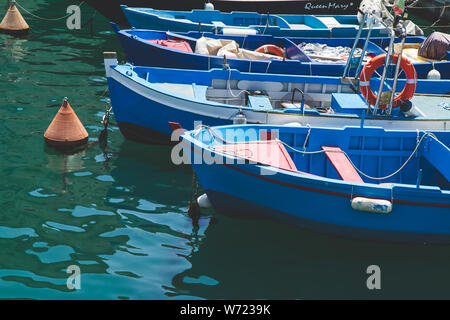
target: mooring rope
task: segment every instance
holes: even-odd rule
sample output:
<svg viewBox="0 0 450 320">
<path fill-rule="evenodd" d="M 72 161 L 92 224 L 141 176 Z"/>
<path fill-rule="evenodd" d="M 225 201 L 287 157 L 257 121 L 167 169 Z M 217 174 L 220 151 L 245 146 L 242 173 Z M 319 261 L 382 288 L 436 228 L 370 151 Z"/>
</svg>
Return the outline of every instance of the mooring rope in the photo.
<svg viewBox="0 0 450 320">
<path fill-rule="evenodd" d="M 365 177 L 374 180 L 384 180 L 392 177 L 399 173 L 409 162 L 416 153 L 422 142 L 426 136 L 430 136 L 436 139 L 437 139 L 435 135 L 434 134 L 429 132 L 425 132 L 424 134 L 416 145 L 415 149 L 413 151 L 406 161 L 403 163 L 401 167 L 392 173 L 386 176 L 382 177 L 374 177 L 370 176 L 359 169 L 353 162 L 350 158 L 350 156 L 344 151 L 342 150 L 330 151 L 333 152 L 343 153 L 347 158 L 356 171 Z M 280 141 L 281 143 L 289 148 L 294 151 L 299 152 L 297 153 L 310 154 L 320 153 L 327 152 L 324 150 L 320 150 L 311 152 L 307 152 L 293 148 L 286 143 L 282 141 Z"/>
<path fill-rule="evenodd" d="M 17 0 L 14 3 L 24 11 L 30 15 L 38 19 L 46 21 L 54 21 L 61 20 L 67 18 L 73 14 L 73 13 L 68 14 L 64 16 L 56 18 L 47 18 L 36 15 L 29 11 L 17 2 Z M 85 2 L 86 1 L 82 1 L 78 6 L 79 7 L 81 7 Z"/>
<path fill-rule="evenodd" d="M 242 90 L 236 95 L 234 95 L 231 89 L 231 83 L 230 85 L 231 79 L 231 69 L 229 66 L 227 67 L 229 72 L 227 83 L 227 88 L 232 97 L 237 98 L 244 92 L 246 92 L 249 94 L 251 93 L 247 90 Z"/>
</svg>

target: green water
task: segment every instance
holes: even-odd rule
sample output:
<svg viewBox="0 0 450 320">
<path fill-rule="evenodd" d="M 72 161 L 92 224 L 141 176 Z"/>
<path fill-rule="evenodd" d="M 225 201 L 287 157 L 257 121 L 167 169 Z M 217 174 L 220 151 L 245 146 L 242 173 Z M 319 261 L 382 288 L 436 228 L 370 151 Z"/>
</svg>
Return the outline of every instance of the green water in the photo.
<svg viewBox="0 0 450 320">
<path fill-rule="evenodd" d="M 60 154 L 44 145 L 43 134 L 66 95 L 89 132 L 91 141 L 95 141 L 102 128 L 99 122 L 104 112 L 106 83 L 102 61 L 102 51 L 120 51 L 118 44 L 106 20 L 98 15 L 95 19 L 92 37 L 88 26 L 80 31 L 67 31 L 64 20 L 51 22 L 43 21 L 24 15 L 31 27 L 31 34 L 21 39 L 1 34 L 0 128 L 0 298 L 69 299 L 205 299 L 218 298 L 222 299 L 401 298 L 450 298 L 450 246 L 388 244 L 344 239 L 306 231 L 270 220 L 251 220 L 222 216 L 208 210 L 200 219 L 198 227 L 194 227 L 187 213 L 192 171 L 169 164 L 170 147 L 142 145 L 124 140 L 112 118 L 106 150 L 97 145 L 79 154 L 69 156 Z M 56 17 L 64 15 L 68 1 L 25 1 L 21 4 L 39 16 Z M 381 267 L 381 290 L 367 290 L 367 266 L 376 264 Z M 66 287 L 67 267 L 76 264 L 81 268 L 81 289 L 72 291 Z M 91 17 L 92 9 L 83 6 L 83 23 Z"/>
</svg>

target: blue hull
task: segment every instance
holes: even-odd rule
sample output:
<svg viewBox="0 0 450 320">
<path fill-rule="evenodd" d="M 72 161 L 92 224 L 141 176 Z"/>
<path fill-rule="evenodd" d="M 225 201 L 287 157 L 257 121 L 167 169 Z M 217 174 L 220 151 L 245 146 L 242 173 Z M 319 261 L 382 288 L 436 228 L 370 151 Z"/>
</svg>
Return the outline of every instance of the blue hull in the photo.
<svg viewBox="0 0 450 320">
<path fill-rule="evenodd" d="M 387 180 L 393 184 L 379 185 L 374 182 L 364 183 L 343 181 L 327 167 L 326 158 L 322 155 L 306 156 L 305 161 L 302 155 L 290 154 L 298 166 L 301 162 L 314 163 L 315 169 L 310 168 L 312 176 L 273 168 L 272 174 L 262 173 L 261 169 L 262 165 L 245 163 L 236 163 L 236 158 L 229 156 L 223 157 L 216 153 L 210 153 L 211 141 L 208 134 L 204 135 L 205 143 L 201 142 L 202 134 L 193 137 L 189 131 L 182 136 L 182 144 L 186 155 L 190 154 L 192 166 L 214 209 L 226 214 L 272 217 L 303 227 L 322 232 L 355 237 L 400 241 L 437 242 L 450 242 L 450 197 L 448 180 L 439 181 L 434 179 L 435 169 L 417 159 L 406 167 L 400 175 Z M 374 145 L 369 148 L 373 154 L 356 163 L 363 171 L 371 172 L 370 167 L 383 159 L 409 153 L 415 146 L 414 132 L 395 132 L 386 136 L 381 129 L 348 128 L 343 130 L 335 130 L 335 134 L 324 132 L 310 132 L 308 151 L 314 151 L 321 145 L 341 145 L 342 150 L 357 152 L 352 158 L 356 162 L 358 152 L 367 153 L 352 146 L 346 150 L 346 143 L 352 145 L 352 141 L 360 135 L 370 137 Z M 380 213 L 361 211 L 352 208 L 350 201 L 356 197 L 362 197 L 389 200 L 392 204 L 392 211 L 388 213 Z M 392 143 L 400 137 L 411 139 L 412 145 L 397 151 L 392 150 L 390 155 L 374 152 L 377 141 L 387 144 L 394 135 Z M 448 178 L 449 170 L 441 166 L 449 160 L 450 152 L 444 147 L 434 163 Z M 422 183 L 428 186 L 440 185 L 441 189 L 422 186 L 418 188 L 410 183 L 415 181 L 418 167 L 423 167 L 425 177 Z M 214 164 L 196 161 L 194 157 L 202 153 L 221 161 Z M 381 172 L 392 172 L 400 166 L 403 160 L 387 163 Z M 295 129 L 272 127 L 280 130 L 280 139 L 284 141 L 291 140 L 282 132 Z M 441 133 L 441 137 L 448 145 L 449 139 L 449 132 Z M 212 128 L 222 137 L 227 128 Z M 306 134 L 307 129 L 299 129 L 296 138 Z M 240 130 L 246 127 L 231 126 Z M 249 130 L 254 130 L 255 126 L 248 126 Z"/>
<path fill-rule="evenodd" d="M 174 79 L 192 94 L 194 89 L 192 84 L 194 80 L 198 87 L 206 88 L 213 79 L 225 79 L 230 75 L 227 70 L 196 71 L 141 67 L 134 68 L 140 73 L 152 74 L 153 80 L 164 85 L 154 84 L 143 79 L 128 65 L 115 67 L 111 69 L 112 76 L 108 77 L 109 91 L 115 117 L 122 132 L 127 139 L 148 143 L 169 143 L 171 132 L 168 122 L 179 122 L 185 130 L 195 128 L 195 122 L 211 125 L 218 125 L 231 124 L 239 111 L 239 105 L 229 105 L 208 100 L 204 97 L 205 92 L 200 90 L 203 97 L 189 96 L 182 92 L 170 91 L 171 83 Z M 440 117 L 429 118 L 410 119 L 400 116 L 396 116 L 391 119 L 383 117 L 366 117 L 365 125 L 400 128 L 442 129 L 448 119 L 444 114 Z M 249 123 L 290 123 L 302 120 L 304 115 L 279 111 L 273 110 L 270 114 L 243 106 Z M 358 125 L 362 122 L 359 114 L 320 114 L 316 111 L 309 111 L 307 121 L 310 125 L 331 126 Z M 330 88 L 340 82 L 339 78 L 316 78 L 287 75 L 243 74 L 236 74 L 236 79 L 266 81 L 266 76 L 276 83 L 286 81 L 298 82 L 307 81 L 316 86 L 322 83 L 328 83 Z M 421 89 L 431 93 L 435 90 L 440 88 L 425 80 L 421 82 Z"/>
<path fill-rule="evenodd" d="M 113 102 L 114 112 L 114 116 L 123 135 L 128 139 L 142 143 L 159 144 L 167 144 L 171 139 L 172 131 L 168 123 L 172 121 L 178 122 L 185 128 L 193 129 L 196 122 L 218 125 L 232 124 L 231 120 L 227 121 L 211 117 L 202 116 L 192 112 L 181 111 L 168 106 L 146 98 L 136 93 L 113 79 L 108 79 L 110 97 Z"/>
<path fill-rule="evenodd" d="M 212 203 L 214 203 L 214 210 L 223 215 L 235 218 L 274 219 L 304 229 L 310 230 L 321 233 L 351 238 L 356 238 L 379 241 L 407 243 L 422 243 L 445 244 L 450 243 L 450 235 L 442 234 L 388 231 L 354 228 L 306 219 L 283 212 L 245 200 L 240 197 L 235 196 L 210 190 L 205 190 L 205 192 Z M 312 198 L 307 200 L 314 201 Z M 331 210 L 327 207 L 326 210 Z"/>
<path fill-rule="evenodd" d="M 267 34 L 275 36 L 288 37 L 308 37 L 337 38 L 354 37 L 358 34 L 359 25 L 356 16 L 334 16 L 342 24 L 338 26 L 329 27 L 319 20 L 318 16 L 306 15 L 270 15 L 270 25 L 266 27 L 267 15 L 250 12 L 239 12 L 225 13 L 218 11 L 192 10 L 191 12 L 183 11 L 169 11 L 140 8 L 128 8 L 126 5 L 121 7 L 131 27 L 142 29 L 163 30 L 169 30 L 173 32 L 186 32 L 191 31 L 210 32 L 221 31 L 225 28 L 246 28 L 254 30 L 261 34 Z M 371 35 L 375 37 L 386 37 L 387 33 L 385 29 L 381 27 L 375 27 L 372 31 Z M 308 28 L 299 28 L 295 25 L 304 23 L 307 24 Z M 366 36 L 368 31 L 367 28 L 362 31 L 362 36 Z"/>
<path fill-rule="evenodd" d="M 146 41 L 144 39 L 163 39 L 170 38 L 165 32 L 138 30 L 116 30 L 117 35 L 128 61 L 137 65 L 183 69 L 206 70 L 213 68 L 222 68 L 224 61 L 223 57 L 204 55 L 176 50 Z M 265 73 L 334 76 L 342 76 L 345 67 L 344 63 L 323 63 L 313 62 L 305 56 L 305 61 L 293 60 L 287 60 L 257 61 L 253 60 L 228 58 L 227 62 L 231 68 L 246 72 Z M 233 39 L 239 44 L 245 44 L 251 51 L 266 43 L 275 44 L 281 47 L 286 47 L 291 44 L 297 44 L 303 42 L 316 42 L 338 46 L 338 45 L 351 47 L 353 43 L 352 39 L 332 39 L 292 38 L 288 40 L 280 38 L 252 36 L 250 41 L 243 36 L 224 37 L 206 33 L 205 37 Z M 440 72 L 442 80 L 450 78 L 450 62 L 425 63 L 413 63 L 419 78 L 425 79 L 433 68 Z M 368 47 L 368 52 L 373 52 L 377 55 L 385 52 L 373 42 Z M 186 33 L 185 35 L 195 39 L 201 37 L 203 33 Z M 374 41 L 384 47 L 385 43 L 381 38 Z M 189 41 L 194 50 L 196 48 L 194 41 Z M 409 40 L 416 42 L 420 38 L 414 38 Z M 399 77 L 404 78 L 404 72 Z M 390 70 L 394 73 L 394 67 Z M 259 39 L 259 43 L 254 40 Z M 392 77 L 392 73 L 387 76 Z M 350 74 L 354 73 L 353 69 Z"/>
</svg>

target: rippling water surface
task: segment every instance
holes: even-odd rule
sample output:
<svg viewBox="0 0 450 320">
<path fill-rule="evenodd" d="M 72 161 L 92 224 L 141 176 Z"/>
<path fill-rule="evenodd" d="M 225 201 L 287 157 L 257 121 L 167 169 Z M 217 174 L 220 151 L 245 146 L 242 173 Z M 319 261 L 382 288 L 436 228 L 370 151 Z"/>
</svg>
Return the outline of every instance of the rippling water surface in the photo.
<svg viewBox="0 0 450 320">
<path fill-rule="evenodd" d="M 196 226 L 186 213 L 190 195 L 192 174 L 189 168 L 181 168 L 170 164 L 170 147 L 142 145 L 124 140 L 112 118 L 106 150 L 97 145 L 76 155 L 63 155 L 44 145 L 43 134 L 66 95 L 89 132 L 91 141 L 95 141 L 102 128 L 99 122 L 104 112 L 107 93 L 102 60 L 102 51 L 121 51 L 106 20 L 99 15 L 95 17 L 91 35 L 89 25 L 78 31 L 67 31 L 64 20 L 43 21 L 24 14 L 31 28 L 31 34 L 21 39 L 0 35 L 0 210 L 0 298 L 69 299 L 267 299 L 356 298 L 450 298 L 450 248 L 446 246 L 406 245 L 378 243 L 343 239 L 305 231 L 284 224 L 266 220 L 250 220 L 218 215 L 212 211 L 205 212 Z M 69 1 L 24 1 L 19 2 L 36 15 L 51 18 L 64 15 Z M 382 270 L 381 291 L 371 291 L 366 288 L 367 266 L 377 264 Z M 69 265 L 78 265 L 81 270 L 81 290 L 69 290 L 66 285 Z M 84 24 L 94 14 L 91 8 L 82 6 L 82 19 Z"/>
</svg>

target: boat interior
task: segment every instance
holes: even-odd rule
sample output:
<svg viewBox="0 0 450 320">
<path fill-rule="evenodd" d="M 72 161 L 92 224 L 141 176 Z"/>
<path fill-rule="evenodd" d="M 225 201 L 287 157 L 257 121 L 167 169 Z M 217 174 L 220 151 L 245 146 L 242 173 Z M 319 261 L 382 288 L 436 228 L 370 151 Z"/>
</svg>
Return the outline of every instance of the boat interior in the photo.
<svg viewBox="0 0 450 320">
<path fill-rule="evenodd" d="M 450 160 L 450 153 L 448 135 L 443 134 L 427 135 L 423 132 L 388 131 L 381 128 L 369 127 L 365 128 L 353 127 L 346 127 L 339 129 L 296 127 L 246 126 L 235 129 L 231 126 L 217 127 L 212 130 L 204 127 L 199 135 L 194 129 L 192 134 L 209 148 L 216 151 L 259 163 L 297 172 L 305 173 L 317 176 L 351 182 L 361 182 L 380 184 L 388 184 L 392 183 L 438 187 L 444 190 L 450 190 L 450 169 L 447 164 Z M 407 161 L 419 143 L 418 150 L 412 158 Z M 398 170 L 398 173 L 388 178 L 379 180 L 371 178 L 385 178 Z M 359 169 L 363 174 L 357 171 L 355 167 Z M 408 163 L 402 168 L 404 162 Z"/>
<path fill-rule="evenodd" d="M 285 58 L 308 63 L 313 62 L 314 57 L 307 53 L 302 48 L 302 44 L 326 45 L 328 47 L 343 47 L 352 48 L 355 39 L 345 38 L 341 39 L 333 38 L 282 38 L 269 35 L 246 35 L 242 36 L 217 34 L 208 32 L 192 32 L 180 33 L 153 31 L 137 29 L 135 30 L 123 30 L 124 33 L 130 36 L 135 36 L 145 41 L 160 40 L 174 40 L 185 41 L 190 47 L 190 52 L 195 52 L 198 39 L 205 37 L 211 39 L 233 40 L 238 44 L 239 48 L 253 51 L 262 46 L 268 44 L 275 45 L 285 50 Z M 367 55 L 374 56 L 385 53 L 384 50 L 373 42 L 369 42 L 367 48 Z M 329 63 L 336 62 L 336 57 L 321 57 Z M 366 40 L 360 39 L 356 48 L 362 49 Z M 342 63 L 342 61 L 337 62 Z"/>
<path fill-rule="evenodd" d="M 273 81 L 268 81 L 264 74 L 247 74 L 234 70 L 215 69 L 208 71 L 196 71 L 194 81 L 192 77 L 192 71 L 179 69 L 171 71 L 173 73 L 160 72 L 159 68 L 135 67 L 134 70 L 144 83 L 158 89 L 177 95 L 204 102 L 209 101 L 245 109 L 245 108 L 265 112 L 301 113 L 314 115 L 335 113 L 342 114 L 355 114 L 359 116 L 366 113 L 368 106 L 361 94 L 355 94 L 354 87 L 350 84 L 342 83 L 340 79 L 336 77 L 283 76 L 277 75 L 272 76 Z M 394 108 L 391 117 L 416 117 L 425 116 L 441 118 L 450 118 L 450 96 L 443 96 L 439 98 L 428 96 L 416 95 L 411 101 L 410 109 L 401 111 L 400 108 Z M 378 88 L 379 80 L 375 77 L 371 81 L 373 88 Z M 404 84 L 399 78 L 399 91 Z M 381 108 L 377 114 L 384 114 Z"/>
<path fill-rule="evenodd" d="M 356 16 L 337 15 L 333 16 L 322 15 L 318 16 L 312 15 L 261 14 L 253 12 L 221 12 L 217 10 L 203 10 L 181 11 L 156 10 L 148 8 L 128 8 L 132 10 L 135 9 L 138 11 L 149 14 L 153 14 L 166 19 L 175 19 L 181 22 L 192 23 L 198 23 L 214 25 L 219 28 L 229 26 L 241 27 L 254 26 L 264 26 L 266 25 L 289 29 L 326 29 L 338 27 L 358 27 L 359 23 Z"/>
</svg>

